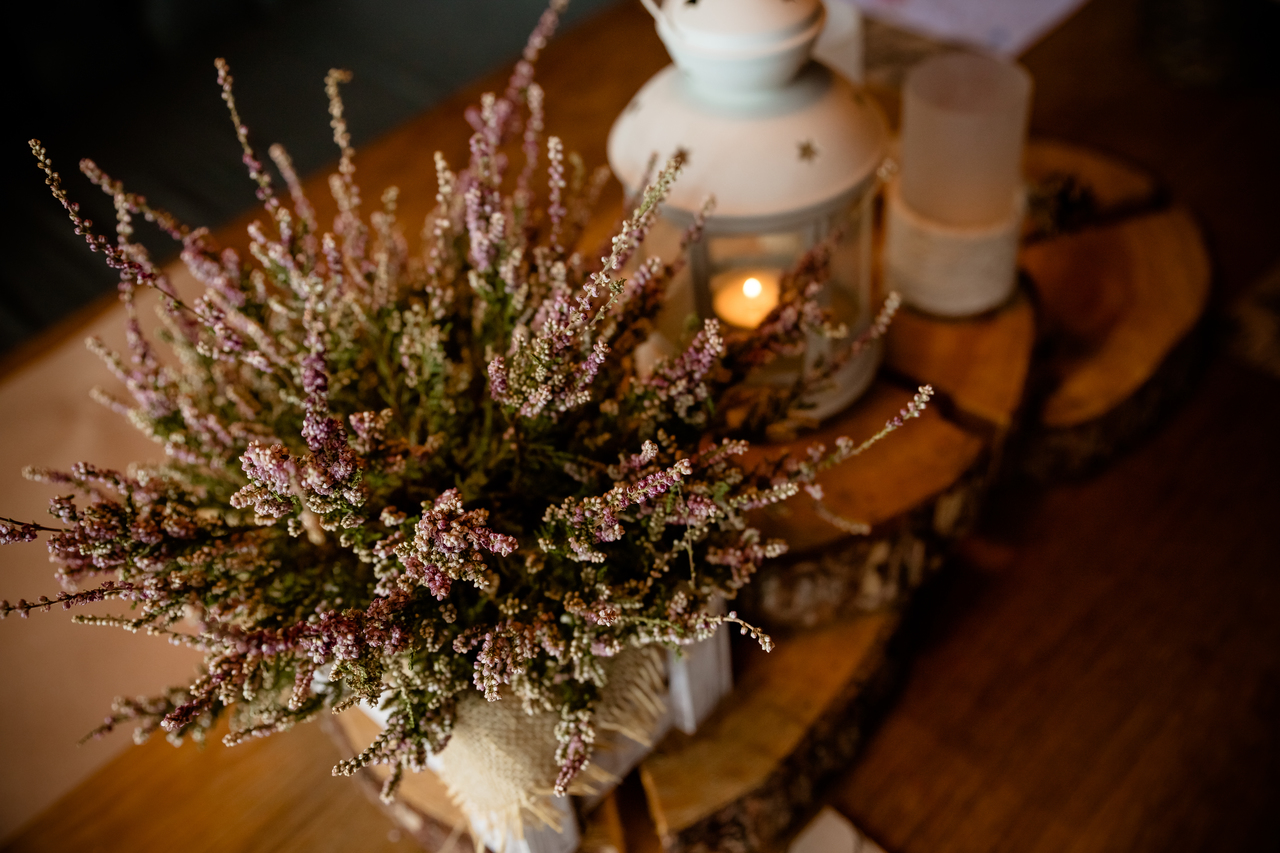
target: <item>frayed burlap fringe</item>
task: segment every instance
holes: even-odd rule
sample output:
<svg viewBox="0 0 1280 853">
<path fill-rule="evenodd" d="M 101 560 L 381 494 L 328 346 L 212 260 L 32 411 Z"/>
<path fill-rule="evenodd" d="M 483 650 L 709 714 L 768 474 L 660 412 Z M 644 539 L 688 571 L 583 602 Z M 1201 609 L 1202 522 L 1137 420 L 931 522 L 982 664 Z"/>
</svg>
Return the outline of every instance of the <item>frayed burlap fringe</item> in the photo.
<svg viewBox="0 0 1280 853">
<path fill-rule="evenodd" d="M 666 711 L 667 695 L 666 650 L 650 646 L 624 652 L 616 657 L 608 669 L 609 681 L 603 691 L 594 721 L 597 731 L 615 732 L 647 747 L 654 747 L 652 737 L 654 730 Z"/>
<path fill-rule="evenodd" d="M 451 740 L 433 764 L 457 805 L 482 834 L 504 846 L 506 838 L 523 838 L 524 826 L 545 825 L 563 833 L 565 813 L 551 801 L 557 774 L 555 730 L 560 716 L 551 710 L 527 715 L 518 699 L 508 697 L 492 703 L 474 693 L 459 703 Z M 597 740 L 596 749 L 608 748 L 609 736 L 619 735 L 652 747 L 652 733 L 665 712 L 665 650 L 649 647 L 623 651 L 606 666 L 607 678 L 593 722 L 597 731 L 610 735 Z M 571 785 L 570 794 L 590 794 L 619 781 L 614 776 L 588 764 Z"/>
</svg>

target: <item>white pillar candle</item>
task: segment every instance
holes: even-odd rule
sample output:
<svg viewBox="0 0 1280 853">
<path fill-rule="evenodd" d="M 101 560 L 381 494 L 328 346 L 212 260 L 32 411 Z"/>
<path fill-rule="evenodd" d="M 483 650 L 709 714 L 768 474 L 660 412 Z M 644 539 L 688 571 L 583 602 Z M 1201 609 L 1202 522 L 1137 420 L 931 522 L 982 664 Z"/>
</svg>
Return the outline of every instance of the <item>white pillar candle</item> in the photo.
<svg viewBox="0 0 1280 853">
<path fill-rule="evenodd" d="M 900 190 L 904 202 L 919 215 L 945 225 L 960 227 L 985 226 L 1008 219 L 1021 184 L 1021 162 L 1032 83 L 1029 73 L 1021 66 L 978 54 L 954 53 L 933 57 L 912 69 L 904 83 Z"/>
<path fill-rule="evenodd" d="M 730 325 L 744 329 L 755 329 L 777 305 L 781 294 L 781 274 L 779 270 L 764 268 L 731 269 L 713 276 L 710 283 L 713 296 L 713 308 L 719 318 Z"/>
<path fill-rule="evenodd" d="M 1021 66 L 974 54 L 955 53 L 933 57 L 913 69 L 904 84 L 901 171 L 898 182 L 888 190 L 886 205 L 885 274 L 887 286 L 900 292 L 909 305 L 943 316 L 965 316 L 983 312 L 1003 304 L 1015 290 L 1017 242 L 1024 209 L 1021 162 L 1032 85 L 1030 75 Z"/>
</svg>

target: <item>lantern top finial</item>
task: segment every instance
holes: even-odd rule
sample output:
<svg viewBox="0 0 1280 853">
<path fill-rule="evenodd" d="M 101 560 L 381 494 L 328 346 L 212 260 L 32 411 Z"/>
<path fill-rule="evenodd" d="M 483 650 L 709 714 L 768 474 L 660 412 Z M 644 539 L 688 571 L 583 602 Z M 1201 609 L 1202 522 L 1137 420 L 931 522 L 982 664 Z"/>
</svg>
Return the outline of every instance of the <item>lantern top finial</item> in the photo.
<svg viewBox="0 0 1280 853">
<path fill-rule="evenodd" d="M 676 63 L 702 93 L 714 99 L 719 95 L 730 97 L 745 92 L 774 89 L 786 85 L 806 63 L 811 49 L 825 22 L 825 8 L 820 0 L 665 0 L 659 8 L 658 0 L 642 0 L 655 19 L 659 35 Z"/>
</svg>

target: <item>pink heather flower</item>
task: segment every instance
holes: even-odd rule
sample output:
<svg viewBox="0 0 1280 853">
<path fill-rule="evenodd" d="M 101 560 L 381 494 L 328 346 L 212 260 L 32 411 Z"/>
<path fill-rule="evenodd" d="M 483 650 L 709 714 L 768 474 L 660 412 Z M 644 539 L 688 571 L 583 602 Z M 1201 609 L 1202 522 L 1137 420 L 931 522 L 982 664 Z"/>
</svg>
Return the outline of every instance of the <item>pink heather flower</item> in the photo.
<svg viewBox="0 0 1280 853">
<path fill-rule="evenodd" d="M 490 382 L 490 394 L 493 399 L 500 402 L 505 402 L 508 398 L 508 384 L 505 362 L 501 356 L 497 356 L 488 364 L 488 374 Z"/>
<path fill-rule="evenodd" d="M 547 211 L 552 226 L 551 239 L 554 248 L 562 250 L 559 241 L 564 217 L 567 212 L 562 200 L 562 194 L 567 185 L 565 180 L 563 144 L 558 137 L 553 136 L 548 139 L 548 171 L 549 199 Z"/>
<path fill-rule="evenodd" d="M 689 459 L 682 459 L 668 469 L 651 474 L 643 478 L 625 490 L 623 504 L 618 508 L 624 508 L 633 503 L 642 503 L 664 494 L 686 477 L 692 474 L 692 465 Z"/>
<path fill-rule="evenodd" d="M 34 541 L 38 536 L 40 529 L 37 525 L 29 523 L 13 522 L 6 520 L 0 520 L 0 544 L 7 544 Z"/>
<path fill-rule="evenodd" d="M 456 565 L 481 559 L 478 551 L 484 550 L 506 557 L 519 546 L 514 537 L 498 533 L 485 526 L 489 511 L 482 509 L 464 511 L 459 492 L 455 487 L 442 493 L 428 509 L 424 504 L 424 512 L 416 527 L 414 546 L 420 555 L 437 554 L 445 558 L 446 562 Z"/>
<path fill-rule="evenodd" d="M 544 137 L 545 104 L 531 68 L 565 4 L 552 0 L 501 96 L 487 95 L 471 112 L 470 160 L 456 174 L 437 156 L 437 195 L 417 250 L 401 235 L 395 190 L 382 193 L 380 210 L 364 213 L 340 88 L 351 75 L 335 69 L 324 80 L 339 168 L 328 184 L 338 212 L 324 232 L 284 149 L 269 149 L 289 192 L 277 192 L 237 110 L 228 69 L 219 61 L 219 79 L 243 158 L 267 214 L 250 228 L 247 255 L 218 247 L 207 229 L 189 229 L 87 164 L 84 172 L 113 199 L 115 239 L 100 237 L 66 194 L 41 145 L 31 145 L 53 194 L 76 229 L 119 275 L 127 345 L 120 353 L 90 344 L 129 392 L 128 403 L 98 395 L 165 448 L 165 464 L 121 472 L 85 466 L 29 474 L 63 492 L 49 507 L 61 530 L 0 518 L 0 543 L 31 541 L 42 532 L 68 593 L 35 602 L 0 603 L 0 616 L 112 599 L 132 604 L 124 617 L 84 616 L 86 622 L 148 631 L 201 650 L 204 664 L 194 681 L 153 698 L 120 700 L 97 734 L 132 720 L 144 736 L 158 730 L 199 739 L 235 703 L 229 744 L 283 730 L 326 709 L 384 695 L 391 721 L 374 747 L 334 768 L 346 776 L 371 763 L 389 764 L 388 790 L 447 744 L 459 700 L 469 691 L 559 712 L 556 787 L 563 791 L 592 758 L 594 701 L 610 676 L 605 660 L 646 643 L 689 643 L 732 621 L 768 648 L 770 640 L 733 614 L 710 616 L 710 596 L 731 596 L 786 545 L 764 540 L 745 514 L 805 490 L 820 500 L 817 473 L 859 452 L 924 409 L 927 387 L 876 435 L 753 469 L 744 462 L 746 440 L 725 437 L 726 387 L 757 365 L 801 346 L 828 321 L 816 300 L 825 261 L 816 251 L 789 278 L 786 300 L 754 335 L 724 337 L 717 321 L 707 321 L 684 350 L 638 378 L 634 351 L 652 332 L 665 288 L 683 261 L 650 257 L 628 270 L 684 160 L 677 154 L 649 183 L 606 248 L 574 254 L 594 192 L 560 139 Z M 132 235 L 144 218 L 175 239 L 201 292 L 180 294 Z M 168 352 L 153 346 L 134 303 L 139 286 L 156 290 Z M 508 182 L 505 152 L 521 146 L 524 171 Z M 897 303 L 891 297 L 864 337 L 882 334 Z M 682 250 L 702 232 L 709 202 L 682 237 Z M 547 179 L 546 204 L 534 191 Z"/>
<path fill-rule="evenodd" d="M 297 462 L 283 445 L 269 445 L 253 440 L 240 459 L 243 471 L 251 480 L 269 488 L 276 493 L 281 495 L 289 493 L 293 480 L 297 477 L 298 467 Z"/>
</svg>

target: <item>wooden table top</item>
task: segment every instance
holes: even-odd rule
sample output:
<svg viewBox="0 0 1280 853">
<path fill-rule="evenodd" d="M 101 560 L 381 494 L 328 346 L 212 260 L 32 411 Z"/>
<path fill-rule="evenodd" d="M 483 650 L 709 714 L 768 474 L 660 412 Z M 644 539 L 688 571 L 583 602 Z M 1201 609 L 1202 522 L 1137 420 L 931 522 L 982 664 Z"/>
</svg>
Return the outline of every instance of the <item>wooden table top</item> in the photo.
<svg viewBox="0 0 1280 853">
<path fill-rule="evenodd" d="M 986 520 L 922 610 L 919 647 L 905 689 L 859 759 L 830 793 L 833 803 L 889 851 L 1262 850 L 1280 846 L 1274 815 L 1280 796 L 1280 464 L 1280 384 L 1218 352 L 1190 400 L 1152 440 L 1091 481 L 1045 489 L 1008 485 L 994 494 Z M 1200 217 L 1214 253 L 1220 306 L 1278 262 L 1280 226 L 1280 111 L 1274 86 L 1221 94 L 1180 90 L 1156 76 L 1139 53 L 1140 0 L 1095 0 L 1023 59 L 1037 79 L 1032 131 L 1102 147 L 1149 167 Z M 315 724 L 234 748 L 173 748 L 159 740 L 125 751 L 9 840 L 10 851 L 369 851 L 414 849 L 351 781 L 328 776 L 337 750 Z M 603 162 L 605 131 L 634 91 L 667 60 L 639 3 L 625 3 L 556 40 L 546 53 L 538 76 L 549 93 L 547 125 L 590 163 Z M 385 185 L 429 187 L 434 149 L 460 163 L 467 144 L 461 109 L 503 79 L 495 74 L 361 152 L 358 177 L 368 194 Z M 409 221 L 425 215 L 428 192 L 404 192 L 401 210 Z"/>
</svg>

